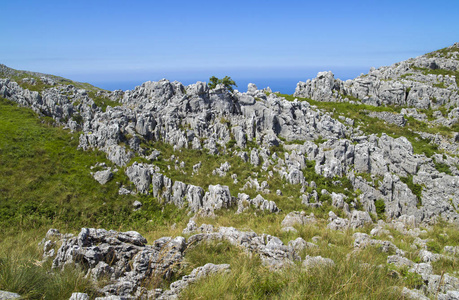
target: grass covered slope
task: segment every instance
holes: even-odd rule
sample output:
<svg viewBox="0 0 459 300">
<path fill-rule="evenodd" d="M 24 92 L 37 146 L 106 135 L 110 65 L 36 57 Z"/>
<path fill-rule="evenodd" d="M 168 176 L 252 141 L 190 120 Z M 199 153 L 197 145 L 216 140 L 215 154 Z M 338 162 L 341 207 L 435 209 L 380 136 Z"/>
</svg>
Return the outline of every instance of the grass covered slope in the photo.
<svg viewBox="0 0 459 300">
<path fill-rule="evenodd" d="M 169 228 L 169 222 L 180 218 L 184 213 L 173 206 L 162 207 L 154 201 L 146 201 L 139 196 L 128 195 L 118 196 L 118 182 L 127 181 L 122 175 L 118 175 L 106 185 L 100 185 L 90 174 L 90 167 L 101 162 L 109 163 L 103 152 L 78 150 L 78 133 L 73 133 L 53 125 L 53 119 L 41 118 L 30 109 L 17 107 L 13 102 L 0 98 L 0 289 L 18 293 L 25 299 L 68 299 L 73 292 L 86 292 L 94 297 L 95 287 L 91 280 L 85 277 L 81 270 L 69 267 L 65 272 L 50 272 L 52 262 L 42 263 L 42 246 L 38 245 L 49 228 L 58 228 L 64 232 L 77 233 L 81 227 L 94 227 L 121 230 L 140 230 L 144 235 L 150 228 Z M 132 208 L 132 204 L 137 198 L 144 202 L 144 210 L 135 212 Z"/>
<path fill-rule="evenodd" d="M 66 299 L 74 292 L 85 292 L 94 297 L 98 296 L 94 283 L 84 277 L 82 270 L 70 268 L 63 272 L 54 271 L 49 274 L 50 262 L 41 263 L 41 248 L 38 243 L 50 227 L 57 227 L 63 232 L 78 232 L 81 227 L 96 227 L 123 231 L 138 230 L 151 242 L 156 238 L 167 235 L 178 236 L 188 220 L 183 211 L 171 206 L 164 206 L 151 196 L 117 195 L 120 184 L 128 184 L 122 170 L 115 173 L 115 178 L 105 185 L 98 184 L 89 173 L 90 167 L 101 162 L 110 165 L 103 153 L 95 151 L 82 151 L 77 149 L 78 135 L 54 126 L 50 120 L 38 118 L 31 110 L 18 107 L 9 101 L 0 99 L 0 187 L 1 191 L 0 289 L 19 293 L 26 299 Z M 246 299 L 321 299 L 325 297 L 340 299 L 401 299 L 400 293 L 393 286 L 414 288 L 419 286 L 421 280 L 404 269 L 393 268 L 385 264 L 388 255 L 375 246 L 354 252 L 352 230 L 342 232 L 326 229 L 326 213 L 333 208 L 328 205 L 319 209 L 309 209 L 319 217 L 317 224 L 296 225 L 297 232 L 283 232 L 280 223 L 288 212 L 299 208 L 295 186 L 287 184 L 279 178 L 274 178 L 268 183 L 283 190 L 284 196 L 276 196 L 275 201 L 284 211 L 279 214 L 268 214 L 252 211 L 236 216 L 233 210 L 219 212 L 216 219 L 197 218 L 197 224 L 204 222 L 216 226 L 230 226 L 278 236 L 285 244 L 299 236 L 309 242 L 314 237 L 320 237 L 317 248 L 308 249 L 300 255 L 320 255 L 334 260 L 335 266 L 305 270 L 299 262 L 291 267 L 275 273 L 265 267 L 257 255 L 252 255 L 226 242 L 203 243 L 186 251 L 186 262 L 173 280 L 190 273 L 193 268 L 209 263 L 230 263 L 232 271 L 228 274 L 212 276 L 201 280 L 183 293 L 183 299 L 209 298 Z M 181 153 L 175 152 L 168 145 L 154 144 L 162 153 L 173 154 L 186 161 L 187 169 L 199 160 L 204 163 L 199 175 L 189 177 L 187 181 L 197 184 L 213 184 L 217 181 L 231 185 L 229 178 L 220 178 L 210 175 L 211 170 L 226 160 L 238 166 L 242 177 L 246 168 L 246 177 L 260 170 L 247 168 L 238 158 L 222 157 L 213 162 L 207 153 L 185 149 Z M 442 224 L 421 238 L 431 238 L 429 248 L 439 253 L 444 245 L 457 245 L 457 229 Z M 408 252 L 408 256 L 415 261 L 418 251 L 409 248 L 413 238 L 402 236 L 393 229 L 394 244 Z M 434 266 L 440 274 L 443 270 L 454 273 L 456 261 L 440 261 Z M 149 288 L 167 288 L 170 281 L 153 279 L 145 285 Z M 187 180 L 183 174 L 172 168 L 167 175 L 176 180 Z M 144 205 L 141 211 L 133 212 L 132 201 L 140 199 Z M 330 183 L 314 174 L 317 184 L 332 189 Z M 154 163 L 163 168 L 172 162 L 161 159 Z M 236 193 L 240 185 L 232 185 L 232 191 Z"/>
<path fill-rule="evenodd" d="M 71 84 L 78 88 L 85 89 L 91 92 L 101 91 L 103 90 L 88 83 L 77 82 L 69 79 L 58 76 L 36 72 L 17 70 L 8 67 L 0 63 L 0 78 L 7 78 L 18 83 L 24 88 L 28 89 L 32 91 L 41 91 L 47 88 L 49 88 L 57 84 L 67 85 Z"/>
<path fill-rule="evenodd" d="M 158 211 L 156 215 L 160 218 L 164 218 L 157 204 L 149 207 L 147 202 L 143 213 L 132 211 L 132 203 L 139 197 L 130 195 L 118 196 L 118 183 L 128 180 L 119 172 L 115 174 L 115 178 L 102 186 L 90 175 L 90 167 L 101 162 L 110 163 L 102 152 L 78 150 L 78 134 L 53 126 L 50 119 L 40 119 L 29 109 L 19 107 L 5 99 L 0 100 L 0 230 L 26 230 L 43 226 L 57 226 L 65 230 L 77 230 L 81 227 L 101 227 L 117 229 L 131 229 L 139 224 L 155 218 L 154 211 Z M 145 211 L 150 213 L 147 220 Z"/>
</svg>

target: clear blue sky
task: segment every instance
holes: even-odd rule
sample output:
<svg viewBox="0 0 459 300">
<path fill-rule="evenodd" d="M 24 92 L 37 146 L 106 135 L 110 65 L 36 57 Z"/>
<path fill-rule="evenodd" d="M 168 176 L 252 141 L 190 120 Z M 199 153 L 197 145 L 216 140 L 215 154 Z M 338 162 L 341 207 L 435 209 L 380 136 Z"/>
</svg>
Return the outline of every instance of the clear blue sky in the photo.
<svg viewBox="0 0 459 300">
<path fill-rule="evenodd" d="M 372 66 L 387 65 L 459 42 L 459 0 L 429 1 L 418 0 L 378 1 L 288 1 L 197 1 L 113 1 L 40 1 L 2 0 L 0 23 L 0 62 L 14 68 L 54 74 L 81 81 L 94 82 L 136 81 L 163 78 L 174 79 L 206 80 L 210 75 L 240 77 L 297 77 L 303 81 L 309 77 L 306 70 L 331 70 L 338 74 L 342 70 L 366 71 Z"/>
</svg>

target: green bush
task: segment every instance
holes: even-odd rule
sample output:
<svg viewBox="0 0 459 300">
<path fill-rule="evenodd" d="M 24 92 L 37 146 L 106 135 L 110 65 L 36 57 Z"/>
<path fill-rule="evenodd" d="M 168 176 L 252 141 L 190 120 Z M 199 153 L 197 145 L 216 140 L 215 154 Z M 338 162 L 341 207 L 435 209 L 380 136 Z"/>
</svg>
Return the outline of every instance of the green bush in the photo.
<svg viewBox="0 0 459 300">
<path fill-rule="evenodd" d="M 376 211 L 377 214 L 379 219 L 382 219 L 384 217 L 385 209 L 385 204 L 384 200 L 380 199 L 379 199 L 375 201 L 375 205 Z"/>
<path fill-rule="evenodd" d="M 219 84 L 223 84 L 229 91 L 233 92 L 233 86 L 237 87 L 237 86 L 234 80 L 230 79 L 232 78 L 228 76 L 226 76 L 222 79 L 220 79 L 214 76 L 213 76 L 209 78 L 208 88 L 213 89 Z"/>
</svg>

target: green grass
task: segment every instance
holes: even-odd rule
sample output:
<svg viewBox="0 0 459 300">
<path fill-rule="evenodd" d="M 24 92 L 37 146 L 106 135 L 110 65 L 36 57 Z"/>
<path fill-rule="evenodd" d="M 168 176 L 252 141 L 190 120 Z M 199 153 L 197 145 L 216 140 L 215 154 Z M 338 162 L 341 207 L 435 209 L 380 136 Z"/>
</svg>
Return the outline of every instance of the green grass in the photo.
<svg viewBox="0 0 459 300">
<path fill-rule="evenodd" d="M 185 211 L 177 208 L 173 205 L 162 205 L 156 199 L 143 195 L 118 196 L 119 184 L 127 184 L 128 180 L 122 168 L 110 182 L 102 186 L 90 176 L 90 166 L 100 162 L 111 165 L 102 152 L 77 150 L 78 134 L 66 131 L 39 117 L 29 109 L 17 107 L 13 102 L 0 98 L 0 290 L 6 290 L 18 293 L 26 299 L 68 299 L 72 292 L 87 292 L 94 296 L 94 288 L 78 269 L 69 268 L 62 272 L 54 271 L 50 273 L 50 263 L 40 264 L 41 252 L 37 245 L 49 228 L 57 228 L 62 232 L 78 233 L 81 227 L 95 227 L 122 231 L 137 230 L 151 241 L 157 237 L 179 232 L 169 229 L 174 222 L 183 228 L 188 219 Z M 142 209 L 138 211 L 133 211 L 132 202 L 139 199 L 143 204 Z"/>
<path fill-rule="evenodd" d="M 403 74 L 399 77 L 403 79 L 404 79 L 408 77 L 408 76 L 412 76 L 415 74 L 411 73 L 407 73 Z"/>
<path fill-rule="evenodd" d="M 95 91 L 91 91 L 87 93 L 92 100 L 93 98 L 94 103 L 99 107 L 105 112 L 108 105 L 109 106 L 114 107 L 119 106 L 122 104 L 118 101 L 115 101 L 110 99 L 106 97 L 101 96 L 97 96 Z"/>
<path fill-rule="evenodd" d="M 100 161 L 110 165 L 103 152 L 78 150 L 78 135 L 42 122 L 31 110 L 17 107 L 7 100 L 0 99 L 0 219 L 1 230 L 13 226 L 19 230 L 43 226 L 60 226 L 65 229 L 71 229 L 87 226 L 117 228 L 145 227 L 143 223 L 153 218 L 152 226 L 185 214 L 176 208 L 167 208 L 164 215 L 159 204 L 151 199 L 145 199 L 141 196 L 119 196 L 117 192 L 119 185 L 115 182 L 126 183 L 128 180 L 121 169 L 110 182 L 103 186 L 96 182 L 90 174 L 90 167 Z M 141 211 L 133 212 L 131 204 L 138 199 L 146 204 Z"/>
<path fill-rule="evenodd" d="M 456 83 L 459 87 L 459 71 L 455 71 L 443 69 L 437 69 L 421 68 L 413 66 L 410 67 L 413 69 L 419 71 L 423 74 L 426 75 L 431 74 L 436 75 L 451 76 L 455 76 Z"/>
<path fill-rule="evenodd" d="M 379 199 L 375 201 L 375 205 L 376 211 L 377 214 L 380 219 L 384 219 L 385 208 L 385 204 L 384 200 L 380 199 Z"/>
<path fill-rule="evenodd" d="M 451 258 L 453 259 L 448 259 L 442 258 L 434 262 L 432 262 L 432 266 L 433 272 L 437 274 L 448 273 L 456 277 L 458 277 L 459 273 L 458 271 L 459 263 L 459 258 L 455 257 Z"/>
<path fill-rule="evenodd" d="M 420 237 L 424 239 L 427 238 L 432 241 L 438 245 L 436 248 L 437 250 L 442 249 L 446 246 L 459 246 L 459 224 L 448 223 L 441 218 L 431 229 L 426 232 L 428 233 Z"/>
<path fill-rule="evenodd" d="M 450 58 L 452 53 L 455 52 L 459 52 L 459 48 L 457 47 L 446 47 L 426 54 L 427 57 L 431 58 L 435 57 L 439 57 Z"/>
<path fill-rule="evenodd" d="M 452 175 L 452 173 L 449 166 L 445 163 L 440 162 L 436 162 L 434 159 L 434 164 L 436 169 L 440 172 L 442 172 L 449 175 Z"/>
<path fill-rule="evenodd" d="M 308 235 L 322 235 L 322 240 L 317 249 L 308 250 L 301 255 L 320 255 L 331 258 L 335 261 L 335 266 L 316 268 L 308 270 L 303 269 L 299 262 L 281 271 L 273 272 L 263 265 L 261 259 L 256 255 L 248 255 L 244 252 L 224 242 L 214 242 L 200 245 L 186 253 L 186 257 L 192 266 L 198 266 L 207 262 L 206 257 L 211 257 L 211 261 L 215 263 L 229 263 L 231 267 L 231 272 L 206 278 L 190 286 L 181 296 L 185 299 L 208 299 L 212 298 L 225 299 L 306 299 L 362 299 L 399 299 L 401 294 L 391 286 L 406 286 L 411 287 L 412 283 L 402 278 L 391 277 L 389 268 L 378 268 L 377 264 L 386 262 L 387 256 L 374 247 L 369 247 L 351 255 L 347 255 L 352 249 L 353 238 L 351 238 L 352 232 L 344 233 L 320 229 L 316 229 Z"/>
<path fill-rule="evenodd" d="M 80 269 L 68 267 L 63 271 L 55 270 L 51 271 L 51 261 L 41 263 L 41 254 L 37 247 L 40 240 L 40 236 L 44 236 L 45 230 L 34 230 L 26 233 L 15 231 L 13 235 L 7 237 L 3 236 L 0 241 L 0 290 L 5 290 L 17 293 L 22 296 L 21 299 L 68 299 L 73 292 L 84 292 L 89 294 L 93 298 L 97 295 L 95 291 L 95 287 L 90 279 L 84 277 L 84 273 Z"/>
</svg>

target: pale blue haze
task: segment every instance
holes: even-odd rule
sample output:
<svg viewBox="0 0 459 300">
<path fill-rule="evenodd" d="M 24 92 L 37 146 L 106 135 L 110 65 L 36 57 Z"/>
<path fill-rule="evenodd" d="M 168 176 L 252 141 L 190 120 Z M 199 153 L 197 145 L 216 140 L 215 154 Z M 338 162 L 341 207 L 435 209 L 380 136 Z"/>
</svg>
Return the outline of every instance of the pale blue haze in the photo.
<svg viewBox="0 0 459 300">
<path fill-rule="evenodd" d="M 459 0 L 437 1 L 296 1 L 103 1 L 40 1 L 2 0 L 0 23 L 0 62 L 14 68 L 54 74 L 75 80 L 89 82 L 108 89 L 129 89 L 144 81 L 164 78 L 182 81 L 187 84 L 200 80 L 205 82 L 212 74 L 218 77 L 229 75 L 239 84 L 240 90 L 245 90 L 247 82 L 252 81 L 261 87 L 270 86 L 274 89 L 291 93 L 298 81 L 313 77 L 321 70 L 331 70 L 342 79 L 352 78 L 372 67 L 387 65 L 459 42 Z"/>
</svg>

